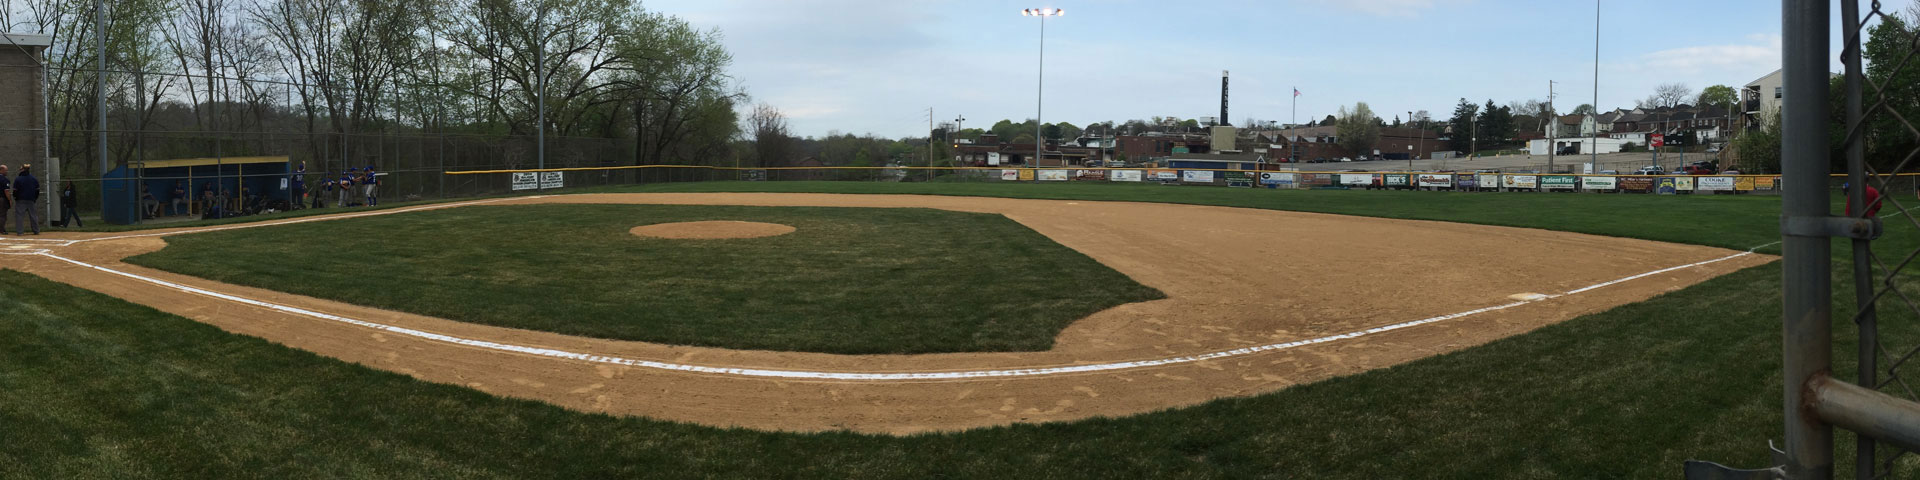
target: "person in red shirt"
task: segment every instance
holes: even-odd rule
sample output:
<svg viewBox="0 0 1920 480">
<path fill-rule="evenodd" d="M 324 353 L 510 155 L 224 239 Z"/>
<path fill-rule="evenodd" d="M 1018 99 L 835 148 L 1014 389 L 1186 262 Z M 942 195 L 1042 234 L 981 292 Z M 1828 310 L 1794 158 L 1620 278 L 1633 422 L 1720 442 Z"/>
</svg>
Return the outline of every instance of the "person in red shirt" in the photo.
<svg viewBox="0 0 1920 480">
<path fill-rule="evenodd" d="M 1864 218 L 1875 218 L 1882 205 L 1879 191 L 1870 185 L 1866 185 L 1864 192 L 1864 199 L 1867 205 Z M 1851 202 L 1850 189 L 1850 184 L 1843 183 L 1842 189 L 1843 193 L 1848 199 L 1846 210 L 1846 216 L 1854 216 Z"/>
</svg>

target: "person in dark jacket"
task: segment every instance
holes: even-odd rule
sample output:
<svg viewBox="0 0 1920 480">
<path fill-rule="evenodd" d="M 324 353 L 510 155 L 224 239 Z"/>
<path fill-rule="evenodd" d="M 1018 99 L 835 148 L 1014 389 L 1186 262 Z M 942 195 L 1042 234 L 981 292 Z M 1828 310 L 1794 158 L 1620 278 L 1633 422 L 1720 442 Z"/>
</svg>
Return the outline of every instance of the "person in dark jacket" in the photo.
<svg viewBox="0 0 1920 480">
<path fill-rule="evenodd" d="M 20 235 L 25 235 L 28 230 L 20 224 L 23 220 L 31 226 L 34 235 L 40 235 L 39 220 L 37 213 L 37 205 L 40 192 L 40 185 L 38 181 L 30 172 L 30 165 L 23 164 L 12 185 L 12 196 L 15 212 L 14 218 L 15 228 Z"/>
<path fill-rule="evenodd" d="M 65 228 L 70 228 L 84 226 L 76 212 L 78 200 L 76 188 L 74 182 L 68 181 L 60 192 L 59 196 L 61 204 L 61 218 L 57 225 Z"/>
<path fill-rule="evenodd" d="M 0 234 L 5 234 L 9 214 L 12 210 L 12 183 L 9 178 L 8 169 L 5 165 L 0 165 Z"/>
</svg>

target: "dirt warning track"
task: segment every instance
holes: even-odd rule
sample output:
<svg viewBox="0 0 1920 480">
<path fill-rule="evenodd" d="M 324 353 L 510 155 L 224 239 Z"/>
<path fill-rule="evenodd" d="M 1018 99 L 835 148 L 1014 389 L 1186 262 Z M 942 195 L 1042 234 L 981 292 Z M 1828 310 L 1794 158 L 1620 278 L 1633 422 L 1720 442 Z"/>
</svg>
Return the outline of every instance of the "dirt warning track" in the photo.
<svg viewBox="0 0 1920 480">
<path fill-rule="evenodd" d="M 218 227 L 0 240 L 0 264 L 290 346 L 422 379 L 584 410 L 722 426 L 804 431 L 833 430 L 904 433 L 1135 414 L 1233 396 L 1251 395 L 1461 349 L 1680 288 L 1774 258 L 1714 248 L 1526 229 L 1190 205 L 926 196 L 797 194 L 595 194 L 487 200 Z M 1054 348 L 1045 352 L 902 355 L 844 355 L 715 349 L 586 338 L 464 323 L 214 282 L 125 264 L 121 258 L 162 248 L 167 235 L 480 205 L 556 203 L 915 207 L 1002 214 L 1168 295 L 1168 299 L 1121 305 L 1079 320 L 1057 336 Z"/>
</svg>

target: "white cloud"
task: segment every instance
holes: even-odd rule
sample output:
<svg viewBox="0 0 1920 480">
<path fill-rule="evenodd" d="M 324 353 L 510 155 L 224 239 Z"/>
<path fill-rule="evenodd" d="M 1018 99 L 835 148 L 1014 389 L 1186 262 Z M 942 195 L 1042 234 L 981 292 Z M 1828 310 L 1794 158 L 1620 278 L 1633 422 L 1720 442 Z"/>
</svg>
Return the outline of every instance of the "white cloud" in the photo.
<svg viewBox="0 0 1920 480">
<path fill-rule="evenodd" d="M 1656 51 L 1641 55 L 1637 61 L 1621 66 L 1624 71 L 1678 75 L 1690 75 L 1699 73 L 1769 71 L 1778 68 L 1782 56 L 1781 37 L 1777 35 L 1749 35 L 1747 44 L 1712 45 L 1683 47 Z"/>
</svg>

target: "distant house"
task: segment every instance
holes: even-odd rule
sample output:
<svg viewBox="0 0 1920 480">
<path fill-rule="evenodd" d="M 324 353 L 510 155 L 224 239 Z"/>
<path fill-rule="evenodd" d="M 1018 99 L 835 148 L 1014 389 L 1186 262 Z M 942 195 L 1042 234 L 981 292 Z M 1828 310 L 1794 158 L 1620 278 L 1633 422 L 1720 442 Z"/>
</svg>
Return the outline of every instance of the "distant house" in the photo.
<svg viewBox="0 0 1920 480">
<path fill-rule="evenodd" d="M 1746 84 L 1740 93 L 1742 109 L 1742 123 L 1746 129 L 1757 129 L 1772 121 L 1779 110 L 1784 93 L 1783 86 L 1782 70 L 1777 70 Z"/>
</svg>

